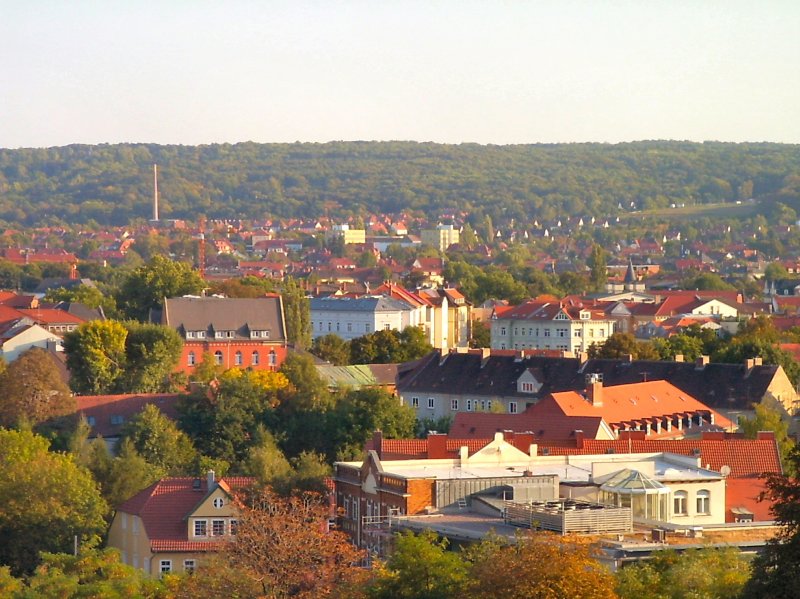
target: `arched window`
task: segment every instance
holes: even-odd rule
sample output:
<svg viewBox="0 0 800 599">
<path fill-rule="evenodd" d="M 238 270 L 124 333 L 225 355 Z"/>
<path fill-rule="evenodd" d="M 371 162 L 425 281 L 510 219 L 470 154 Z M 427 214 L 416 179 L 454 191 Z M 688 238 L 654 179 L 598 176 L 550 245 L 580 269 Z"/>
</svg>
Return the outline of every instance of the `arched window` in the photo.
<svg viewBox="0 0 800 599">
<path fill-rule="evenodd" d="M 687 499 L 688 495 L 686 491 L 676 491 L 673 496 L 673 511 L 674 515 L 687 515 Z"/>
<path fill-rule="evenodd" d="M 701 490 L 697 492 L 696 499 L 696 510 L 698 514 L 710 514 L 710 492 L 707 490 Z"/>
<path fill-rule="evenodd" d="M 243 363 L 243 356 L 241 351 L 236 351 L 235 354 L 235 365 L 240 367 Z"/>
<path fill-rule="evenodd" d="M 196 355 L 194 351 L 190 351 L 187 356 L 187 365 L 190 366 L 194 366 L 196 363 Z"/>
<path fill-rule="evenodd" d="M 259 352 L 257 351 L 253 351 L 252 354 L 251 364 L 255 366 L 259 364 L 260 359 Z"/>
<path fill-rule="evenodd" d="M 216 365 L 222 365 L 223 363 L 223 356 L 222 351 L 218 350 L 214 353 L 215 361 Z"/>
<path fill-rule="evenodd" d="M 269 354 L 269 365 L 274 367 L 277 363 L 277 356 L 275 351 L 271 350 Z"/>
</svg>

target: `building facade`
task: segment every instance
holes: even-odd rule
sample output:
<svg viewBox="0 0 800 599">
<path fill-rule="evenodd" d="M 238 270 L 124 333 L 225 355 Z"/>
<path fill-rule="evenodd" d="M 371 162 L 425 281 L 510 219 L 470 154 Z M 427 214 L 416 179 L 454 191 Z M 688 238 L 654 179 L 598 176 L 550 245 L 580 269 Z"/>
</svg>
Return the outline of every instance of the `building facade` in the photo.
<svg viewBox="0 0 800 599">
<path fill-rule="evenodd" d="M 282 299 L 279 295 L 268 297 L 252 298 L 188 297 L 165 299 L 159 323 L 176 329 L 185 342 L 178 369 L 188 374 L 192 373 L 205 355 L 210 355 L 216 364 L 227 369 L 235 367 L 259 370 L 278 370 L 286 357 L 287 347 Z"/>
</svg>

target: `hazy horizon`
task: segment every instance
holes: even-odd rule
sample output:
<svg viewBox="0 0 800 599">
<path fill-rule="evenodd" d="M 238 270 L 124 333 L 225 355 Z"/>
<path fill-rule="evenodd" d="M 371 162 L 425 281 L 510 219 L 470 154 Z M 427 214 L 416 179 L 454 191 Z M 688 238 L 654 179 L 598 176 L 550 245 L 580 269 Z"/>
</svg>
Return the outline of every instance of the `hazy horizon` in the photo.
<svg viewBox="0 0 800 599">
<path fill-rule="evenodd" d="M 744 1 L 560 1 L 486 3 L 466 1 L 370 3 L 365 1 L 321 2 L 181 1 L 150 7 L 138 3 L 50 2 L 5 5 L 0 30 L 0 52 L 5 58 L 0 99 L 0 148 L 54 147 L 75 144 L 153 143 L 163 145 L 195 145 L 219 143 L 325 143 L 333 141 L 405 141 L 491 145 L 571 143 L 624 143 L 643 140 L 800 143 L 800 2 L 776 0 L 757 4 Z"/>
</svg>

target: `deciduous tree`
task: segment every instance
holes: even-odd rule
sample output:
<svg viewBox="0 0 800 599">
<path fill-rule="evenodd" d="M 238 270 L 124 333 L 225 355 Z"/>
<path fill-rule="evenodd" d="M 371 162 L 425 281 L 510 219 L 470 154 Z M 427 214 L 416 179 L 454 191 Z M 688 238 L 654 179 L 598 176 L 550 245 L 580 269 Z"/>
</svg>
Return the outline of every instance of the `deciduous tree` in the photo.
<svg viewBox="0 0 800 599">
<path fill-rule="evenodd" d="M 39 348 L 31 348 L 18 357 L 0 376 L 0 426 L 14 427 L 24 420 L 33 425 L 40 424 L 50 419 L 75 413 L 75 401 L 69 389 L 62 379 L 61 375 L 47 351 Z"/>
<path fill-rule="evenodd" d="M 105 321 L 93 320 L 82 324 L 75 330 L 66 334 L 64 338 L 64 348 L 67 360 L 67 365 L 71 373 L 70 383 L 73 389 L 79 393 L 94 394 L 108 393 L 113 391 L 118 380 L 123 373 L 126 365 L 125 343 L 128 332 L 120 322 L 109 320 Z"/>
<path fill-rule="evenodd" d="M 77 465 L 71 455 L 49 452 L 47 440 L 29 431 L 0 430 L 0 534 L 0 565 L 9 565 L 15 574 L 32 571 L 39 562 L 38 556 L 40 551 L 61 552 L 72 549 L 74 535 L 84 540 L 102 532 L 105 527 L 104 517 L 108 507 L 89 471 Z"/>
<path fill-rule="evenodd" d="M 199 295 L 205 287 L 205 283 L 198 273 L 186 263 L 175 261 L 161 255 L 154 255 L 147 264 L 136 269 L 123 281 L 117 296 L 118 305 L 127 317 L 142 321 L 146 320 L 151 310 L 161 307 L 164 299 L 189 295 Z"/>
</svg>

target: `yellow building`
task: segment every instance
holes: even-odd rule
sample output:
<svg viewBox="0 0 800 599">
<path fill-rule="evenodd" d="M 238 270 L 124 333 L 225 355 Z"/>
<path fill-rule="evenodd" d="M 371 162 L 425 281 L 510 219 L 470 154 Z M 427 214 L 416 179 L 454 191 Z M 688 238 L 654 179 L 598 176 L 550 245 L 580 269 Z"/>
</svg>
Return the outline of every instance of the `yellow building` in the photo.
<svg viewBox="0 0 800 599">
<path fill-rule="evenodd" d="M 253 485 L 256 480 L 250 477 L 227 477 L 216 480 L 213 470 L 204 478 L 164 478 L 122 503 L 117 509 L 108 534 L 108 546 L 120 550 L 122 562 L 155 575 L 171 572 L 181 573 L 195 571 L 209 551 L 219 550 L 220 543 L 228 542 L 236 533 L 238 517 L 233 500 L 233 491 Z"/>
<path fill-rule="evenodd" d="M 439 225 L 434 229 L 423 229 L 421 232 L 421 240 L 423 244 L 427 244 L 436 248 L 441 252 L 445 252 L 450 245 L 459 243 L 460 237 L 460 230 L 451 225 Z"/>
<path fill-rule="evenodd" d="M 345 224 L 340 225 L 334 225 L 326 237 L 330 238 L 342 238 L 344 245 L 353 244 L 364 244 L 366 240 L 366 233 L 365 229 L 351 229 L 349 225 Z"/>
</svg>

